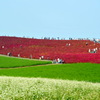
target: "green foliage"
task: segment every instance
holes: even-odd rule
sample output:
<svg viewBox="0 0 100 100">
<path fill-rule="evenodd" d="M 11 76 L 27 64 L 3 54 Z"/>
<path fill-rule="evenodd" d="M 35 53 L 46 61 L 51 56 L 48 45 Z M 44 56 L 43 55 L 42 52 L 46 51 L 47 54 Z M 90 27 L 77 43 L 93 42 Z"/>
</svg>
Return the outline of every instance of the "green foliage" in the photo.
<svg viewBox="0 0 100 100">
<path fill-rule="evenodd" d="M 3 100 L 100 100 L 100 83 L 81 82 L 76 81 L 62 80 L 51 79 L 37 78 L 28 78 L 12 77 L 0 77 L 0 99 Z"/>
<path fill-rule="evenodd" d="M 17 67 L 30 66 L 35 65 L 48 64 L 52 62 L 50 61 L 44 61 L 34 60 L 29 60 L 31 59 L 27 60 L 29 59 L 23 59 L 19 58 L 21 59 L 17 58 L 11 57 L 0 56 L 0 68 L 6 68 Z"/>
<path fill-rule="evenodd" d="M 83 63 L 78 63 L 76 64 L 64 64 L 48 65 L 39 66 L 33 67 L 35 66 L 31 67 L 16 68 L 12 69 L 0 69 L 0 76 L 13 76 L 28 77 L 37 77 L 50 78 L 59 79 L 63 79 L 67 80 L 65 79 L 74 80 L 83 81 L 96 82 L 100 82 L 100 64 Z"/>
</svg>

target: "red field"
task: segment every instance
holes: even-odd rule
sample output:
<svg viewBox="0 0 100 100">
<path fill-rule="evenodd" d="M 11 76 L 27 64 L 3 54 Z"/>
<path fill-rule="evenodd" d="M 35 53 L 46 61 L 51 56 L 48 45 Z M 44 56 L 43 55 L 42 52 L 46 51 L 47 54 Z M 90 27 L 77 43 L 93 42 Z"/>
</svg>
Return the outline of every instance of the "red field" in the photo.
<svg viewBox="0 0 100 100">
<path fill-rule="evenodd" d="M 72 63 L 83 62 L 100 63 L 100 44 L 98 43 L 94 43 L 93 41 L 87 40 L 53 40 L 37 39 L 26 38 L 12 37 L 0 36 L 0 54 L 8 55 L 7 54 L 8 52 L 12 53 L 13 56 L 18 56 L 19 53 L 21 57 L 30 58 L 30 56 L 33 58 L 37 58 L 38 60 L 40 56 L 44 56 L 44 59 L 49 59 L 51 60 L 59 58 L 64 60 L 66 64 L 67 63 Z M 97 52 L 95 53 L 88 53 L 89 49 L 95 49 L 93 48 L 97 48 Z M 87 46 L 86 44 L 87 42 Z M 69 44 L 71 45 L 68 45 Z"/>
</svg>

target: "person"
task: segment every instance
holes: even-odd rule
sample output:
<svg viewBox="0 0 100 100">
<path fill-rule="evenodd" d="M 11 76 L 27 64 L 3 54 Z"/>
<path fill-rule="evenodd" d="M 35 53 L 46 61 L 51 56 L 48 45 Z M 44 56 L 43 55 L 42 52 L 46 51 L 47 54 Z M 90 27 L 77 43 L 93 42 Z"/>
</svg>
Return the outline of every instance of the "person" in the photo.
<svg viewBox="0 0 100 100">
<path fill-rule="evenodd" d="M 86 42 L 86 47 L 88 44 L 88 42 Z"/>
<path fill-rule="evenodd" d="M 61 59 L 58 58 L 57 61 L 59 63 L 61 63 Z"/>
<path fill-rule="evenodd" d="M 95 54 L 97 50 L 95 49 L 93 49 L 93 50 Z"/>
<path fill-rule="evenodd" d="M 1 47 L 4 48 L 4 46 Z"/>
<path fill-rule="evenodd" d="M 30 55 L 30 59 L 32 59 L 32 55 Z"/>
<path fill-rule="evenodd" d="M 18 57 L 20 57 L 20 54 L 18 54 Z"/>
<path fill-rule="evenodd" d="M 51 63 L 57 63 L 57 60 L 56 59 L 52 61 L 54 62 Z"/>
<path fill-rule="evenodd" d="M 71 45 L 69 42 L 69 47 Z"/>
<path fill-rule="evenodd" d="M 98 49 L 99 48 L 95 48 L 96 52 Z"/>
<path fill-rule="evenodd" d="M 9 57 L 9 52 L 7 54 Z"/>
<path fill-rule="evenodd" d="M 10 51 L 9 56 L 12 56 L 12 53 Z"/>
<path fill-rule="evenodd" d="M 12 53 L 10 52 L 7 53 L 8 56 L 12 56 Z"/>
<path fill-rule="evenodd" d="M 41 56 L 39 58 L 41 61 Z"/>
<path fill-rule="evenodd" d="M 44 56 L 41 56 L 42 61 L 44 58 Z"/>
<path fill-rule="evenodd" d="M 89 51 L 87 52 L 92 53 L 96 53 L 97 52 L 97 48 L 93 48 L 95 49 L 89 49 Z"/>
<path fill-rule="evenodd" d="M 56 59 L 51 62 L 53 63 L 57 63 L 55 64 L 59 63 L 63 63 L 65 62 L 61 59 L 59 57 L 56 61 Z"/>
<path fill-rule="evenodd" d="M 90 53 L 91 51 L 89 48 L 88 52 Z"/>
<path fill-rule="evenodd" d="M 70 46 L 72 44 L 68 43 L 67 42 L 66 46 Z"/>
<path fill-rule="evenodd" d="M 66 45 L 67 46 L 69 46 L 68 42 Z"/>
</svg>

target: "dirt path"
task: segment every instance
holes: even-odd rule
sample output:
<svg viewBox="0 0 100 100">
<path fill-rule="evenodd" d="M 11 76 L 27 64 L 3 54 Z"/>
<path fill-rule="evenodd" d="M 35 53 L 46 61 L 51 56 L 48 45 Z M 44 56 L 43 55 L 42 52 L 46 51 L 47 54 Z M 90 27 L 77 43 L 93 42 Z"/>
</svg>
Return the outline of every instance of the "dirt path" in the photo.
<svg viewBox="0 0 100 100">
<path fill-rule="evenodd" d="M 22 68 L 33 67 L 42 66 L 55 65 L 59 65 L 57 64 L 45 64 L 41 65 L 37 65 L 27 66 L 15 67 L 2 68 L 0 68 L 1 69 L 15 69 Z"/>
</svg>

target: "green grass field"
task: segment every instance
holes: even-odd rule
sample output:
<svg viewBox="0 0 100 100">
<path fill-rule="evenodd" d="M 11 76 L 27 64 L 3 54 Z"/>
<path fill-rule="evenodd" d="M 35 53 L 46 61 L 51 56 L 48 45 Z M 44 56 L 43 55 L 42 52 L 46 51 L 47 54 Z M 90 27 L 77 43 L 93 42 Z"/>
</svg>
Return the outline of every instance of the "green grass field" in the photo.
<svg viewBox="0 0 100 100">
<path fill-rule="evenodd" d="M 20 58 L 8 57 L 4 56 L 0 56 L 0 68 L 9 68 L 14 67 L 12 68 L 17 67 L 31 66 L 36 65 L 49 64 L 52 62 L 50 61 L 42 61 L 36 60 L 32 60 L 28 59 L 30 60 L 26 59 L 20 59 L 22 58 L 18 59 Z"/>
<path fill-rule="evenodd" d="M 64 64 L 48 65 L 38 66 L 28 67 L 9 69 L 0 69 L 0 76 L 14 76 L 18 77 L 16 76 L 25 77 L 38 77 L 47 78 L 62 79 L 67 80 L 65 79 L 74 80 L 82 81 L 95 82 L 100 82 L 100 64 L 83 63 L 78 63 L 76 64 Z M 42 64 L 40 63 L 44 64 L 48 62 L 43 61 L 39 61 L 27 60 L 12 58 L 9 58 L 9 60 L 8 59 L 8 57 L 3 57 L 6 58 L 8 60 L 7 62 L 11 65 L 9 65 L 6 63 L 2 63 L 0 59 L 0 64 L 1 63 L 0 65 L 1 67 L 5 66 L 3 67 L 7 67 L 11 66 L 9 67 L 22 66 L 26 65 L 28 66 L 36 64 Z M 25 62 L 26 64 L 23 63 L 25 65 L 21 65 L 22 63 L 13 63 L 17 61 L 21 62 Z M 9 61 L 10 60 L 12 60 L 12 64 L 11 61 Z"/>
</svg>

